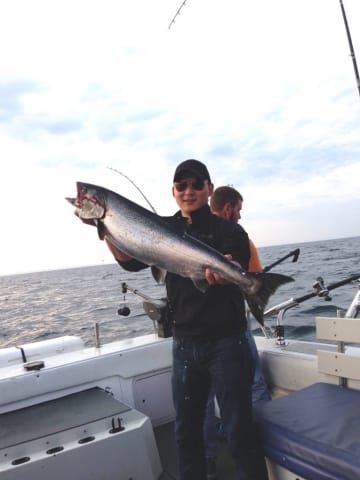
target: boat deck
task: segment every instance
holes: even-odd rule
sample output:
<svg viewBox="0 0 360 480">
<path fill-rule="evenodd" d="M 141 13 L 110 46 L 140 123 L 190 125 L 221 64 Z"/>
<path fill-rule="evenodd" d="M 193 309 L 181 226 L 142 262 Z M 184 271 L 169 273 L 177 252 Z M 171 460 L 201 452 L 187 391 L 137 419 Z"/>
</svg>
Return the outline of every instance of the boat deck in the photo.
<svg viewBox="0 0 360 480">
<path fill-rule="evenodd" d="M 174 434 L 174 424 L 173 422 L 155 428 L 155 436 L 161 459 L 164 471 L 159 480 L 178 480 L 177 455 Z M 226 442 L 219 440 L 218 443 L 218 460 L 217 464 L 218 470 L 218 480 L 235 480 L 235 472 L 234 465 L 227 448 Z"/>
<path fill-rule="evenodd" d="M 159 480 L 178 480 L 177 455 L 174 434 L 174 422 L 154 428 L 154 432 L 164 471 Z M 227 447 L 226 441 L 218 439 L 218 459 L 217 463 L 218 473 L 218 480 L 235 480 L 236 476 L 234 464 Z M 301 355 L 313 357 L 315 360 L 319 344 L 315 343 L 296 341 L 292 340 L 283 347 L 273 346 L 272 351 L 279 355 L 293 353 Z M 337 349 L 335 344 L 321 344 L 321 348 L 332 351 Z"/>
</svg>

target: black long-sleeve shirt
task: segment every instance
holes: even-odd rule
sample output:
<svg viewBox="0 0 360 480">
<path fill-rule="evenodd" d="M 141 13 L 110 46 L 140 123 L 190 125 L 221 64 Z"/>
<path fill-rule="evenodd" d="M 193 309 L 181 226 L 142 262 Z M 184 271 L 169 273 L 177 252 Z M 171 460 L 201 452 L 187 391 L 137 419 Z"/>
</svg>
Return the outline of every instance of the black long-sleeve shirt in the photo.
<svg viewBox="0 0 360 480">
<path fill-rule="evenodd" d="M 198 290 L 190 278 L 187 278 L 168 272 L 166 276 L 166 283 L 167 295 L 172 323 L 174 336 L 182 338 L 216 339 L 242 332 L 246 329 L 246 321 L 244 299 L 238 287 L 234 284 L 209 286 L 205 293 Z M 243 268 L 247 269 L 250 256 L 248 235 L 240 225 L 225 220 L 211 213 L 208 204 L 200 209 L 192 213 L 191 218 L 192 222 L 187 227 L 187 233 L 207 244 L 224 254 L 231 254 L 233 259 L 239 262 Z M 147 266 L 135 260 L 127 262 L 119 262 L 124 269 L 132 271 L 137 271 Z M 169 222 L 175 226 L 184 222 L 179 211 L 173 217 L 169 217 Z"/>
</svg>

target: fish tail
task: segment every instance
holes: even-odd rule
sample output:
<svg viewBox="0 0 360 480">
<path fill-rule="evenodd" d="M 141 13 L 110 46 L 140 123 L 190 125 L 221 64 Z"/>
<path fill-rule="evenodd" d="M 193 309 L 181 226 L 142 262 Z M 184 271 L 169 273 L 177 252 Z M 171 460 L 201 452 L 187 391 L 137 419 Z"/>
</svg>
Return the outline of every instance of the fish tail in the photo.
<svg viewBox="0 0 360 480">
<path fill-rule="evenodd" d="M 270 297 L 281 285 L 294 281 L 294 279 L 288 276 L 280 274 L 274 273 L 261 273 L 257 274 L 258 281 L 259 279 L 261 284 L 259 290 L 255 294 L 251 294 L 245 295 L 245 297 L 251 312 L 258 322 L 262 325 L 264 325 L 263 313 L 266 306 Z"/>
</svg>

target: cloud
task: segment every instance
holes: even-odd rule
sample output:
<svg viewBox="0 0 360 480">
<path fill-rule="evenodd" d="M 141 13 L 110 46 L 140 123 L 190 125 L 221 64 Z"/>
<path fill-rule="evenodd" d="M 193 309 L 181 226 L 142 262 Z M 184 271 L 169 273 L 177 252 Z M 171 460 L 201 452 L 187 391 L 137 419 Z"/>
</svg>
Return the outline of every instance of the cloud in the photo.
<svg viewBox="0 0 360 480">
<path fill-rule="evenodd" d="M 55 119 L 40 121 L 35 122 L 36 126 L 45 130 L 50 134 L 55 135 L 63 135 L 80 131 L 82 128 L 82 123 L 72 118 L 65 118 L 63 119 Z"/>
<path fill-rule="evenodd" d="M 93 231 L 77 222 L 64 198 L 74 194 L 75 182 L 79 180 L 106 186 L 149 208 L 144 198 L 125 177 L 107 168 L 113 167 L 135 181 L 161 215 L 172 214 L 176 208 L 171 192 L 172 174 L 177 163 L 187 158 L 198 158 L 206 163 L 216 185 L 232 184 L 244 194 L 243 224 L 260 245 L 359 235 L 359 201 L 358 186 L 360 145 L 359 102 L 339 6 L 327 0 L 292 2 L 285 0 L 242 2 L 236 0 L 188 2 L 174 25 L 168 30 L 168 24 L 179 5 L 177 1 L 131 2 L 108 0 L 89 2 L 64 0 L 60 2 L 14 0 L 7 3 L 0 18 L 0 45 L 3 79 L 0 83 L 0 154 L 4 162 L 0 183 L 3 206 L 2 221 L 10 235 L 5 235 L 0 253 L 0 272 L 42 269 L 113 261 Z M 360 53 L 360 33 L 353 25 L 360 14 L 359 0 L 346 0 L 346 8 L 356 51 Z"/>
<path fill-rule="evenodd" d="M 9 79 L 0 81 L 0 122 L 6 124 L 11 121 L 18 115 L 22 113 L 24 108 L 22 103 L 24 95 L 39 91 L 39 86 L 33 81 L 25 79 Z"/>
</svg>

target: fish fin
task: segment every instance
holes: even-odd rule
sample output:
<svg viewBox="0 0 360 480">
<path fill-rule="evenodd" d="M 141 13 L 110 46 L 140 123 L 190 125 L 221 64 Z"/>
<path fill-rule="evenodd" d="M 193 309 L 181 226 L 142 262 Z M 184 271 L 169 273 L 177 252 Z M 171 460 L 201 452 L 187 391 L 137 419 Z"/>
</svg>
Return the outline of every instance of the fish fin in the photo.
<svg viewBox="0 0 360 480">
<path fill-rule="evenodd" d="M 210 286 L 208 282 L 204 279 L 195 279 L 197 280 L 192 280 L 194 284 L 194 285 L 197 289 L 203 293 L 207 292 L 206 291 L 209 287 Z"/>
<path fill-rule="evenodd" d="M 245 298 L 250 310 L 252 314 L 255 318 L 260 324 L 260 325 L 264 326 L 264 321 L 263 314 L 265 306 L 261 300 L 261 299 L 257 297 L 257 295 L 250 296 L 245 294 Z"/>
<path fill-rule="evenodd" d="M 155 279 L 157 283 L 164 283 L 166 277 L 167 271 L 158 267 L 153 265 L 152 267 L 151 265 L 151 270 L 153 278 Z"/>
<path fill-rule="evenodd" d="M 106 229 L 103 223 L 96 220 L 94 220 L 95 224 L 97 228 L 98 235 L 100 240 L 104 240 L 106 233 Z"/>
<path fill-rule="evenodd" d="M 257 321 L 262 325 L 264 325 L 264 321 L 263 317 L 264 309 L 267 304 L 270 297 L 281 285 L 294 281 L 293 278 L 285 275 L 273 273 L 260 273 L 255 276 L 261 281 L 261 285 L 258 291 L 254 295 L 249 294 L 245 295 L 245 297 L 251 312 Z"/>
</svg>

